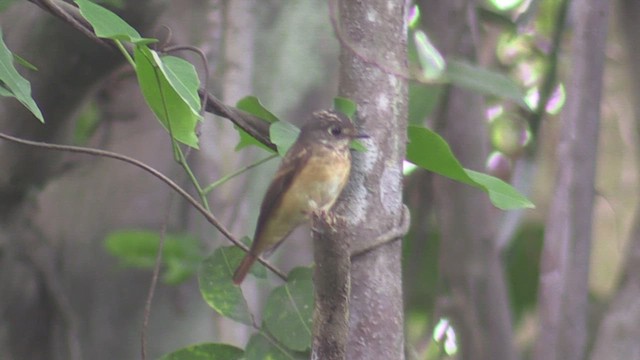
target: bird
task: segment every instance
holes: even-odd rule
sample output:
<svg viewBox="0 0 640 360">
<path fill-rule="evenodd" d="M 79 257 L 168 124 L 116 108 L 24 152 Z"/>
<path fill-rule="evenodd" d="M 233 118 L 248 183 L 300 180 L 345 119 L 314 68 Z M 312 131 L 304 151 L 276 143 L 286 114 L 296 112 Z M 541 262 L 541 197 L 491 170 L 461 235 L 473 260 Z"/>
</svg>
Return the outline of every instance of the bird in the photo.
<svg viewBox="0 0 640 360">
<path fill-rule="evenodd" d="M 233 283 L 240 286 L 251 267 L 260 255 L 273 250 L 286 239 L 293 230 L 310 219 L 313 213 L 327 214 L 337 200 L 348 181 L 351 168 L 351 155 L 350 144 L 353 139 L 369 137 L 367 135 L 359 133 L 349 118 L 334 109 L 314 112 L 301 129 L 298 138 L 285 155 L 262 201 L 252 245 L 233 274 Z"/>
</svg>

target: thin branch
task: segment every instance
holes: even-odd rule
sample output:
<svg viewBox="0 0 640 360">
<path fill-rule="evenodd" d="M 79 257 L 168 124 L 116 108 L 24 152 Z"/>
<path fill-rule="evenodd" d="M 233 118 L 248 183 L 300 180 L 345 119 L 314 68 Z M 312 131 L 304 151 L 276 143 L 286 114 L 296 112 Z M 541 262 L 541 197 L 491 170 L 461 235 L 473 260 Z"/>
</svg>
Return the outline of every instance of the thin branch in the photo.
<svg viewBox="0 0 640 360">
<path fill-rule="evenodd" d="M 350 253 L 351 258 L 355 258 L 390 242 L 401 240 L 408 233 L 411 223 L 411 216 L 409 208 L 405 205 L 403 205 L 403 211 L 401 221 L 399 225 L 382 234 L 377 237 L 363 248 L 352 249 Z"/>
<path fill-rule="evenodd" d="M 235 245 L 242 249 L 243 251 L 248 252 L 249 248 L 235 238 L 213 214 L 208 211 L 196 200 L 172 180 L 168 177 L 152 167 L 136 159 L 117 153 L 103 150 L 74 146 L 54 144 L 27 140 L 11 136 L 0 132 L 0 138 L 20 144 L 51 150 L 85 154 L 95 156 L 110 158 L 122 161 L 135 166 L 145 171 L 159 179 L 170 187 L 187 201 L 227 238 Z M 286 275 L 268 262 L 261 258 L 257 260 L 274 273 L 284 281 L 287 279 Z"/>
<path fill-rule="evenodd" d="M 230 121 L 266 146 L 277 152 L 276 145 L 272 143 L 269 137 L 269 129 L 270 123 L 256 116 L 225 104 L 220 100 L 211 94 L 206 92 L 206 89 L 200 89 L 198 93 L 202 96 L 204 93 L 207 97 L 207 106 L 205 110 L 216 115 L 229 119 Z"/>
<path fill-rule="evenodd" d="M 558 60 L 561 48 L 561 44 L 566 26 L 566 21 L 570 0 L 564 0 L 559 7 L 554 29 L 552 45 L 548 58 L 546 75 L 540 88 L 538 104 L 536 110 L 530 113 L 528 121 L 530 126 L 533 137 L 537 138 L 538 132 L 554 87 L 557 83 L 557 74 Z"/>
<path fill-rule="evenodd" d="M 108 48 L 117 49 L 114 43 L 107 41 L 96 36 L 93 32 L 90 26 L 82 16 L 77 8 L 62 1 L 56 0 L 28 0 L 41 8 L 62 20 L 83 34 L 99 44 Z"/>
<path fill-rule="evenodd" d="M 243 167 L 240 169 L 230 174 L 224 176 L 209 185 L 203 190 L 206 195 L 213 190 L 213 189 L 231 179 L 253 168 L 273 159 L 279 156 L 277 154 L 273 154 L 256 162 Z"/>
<path fill-rule="evenodd" d="M 165 217 L 160 232 L 159 243 L 154 266 L 151 283 L 148 292 L 143 315 L 143 322 L 141 332 L 141 360 L 147 360 L 147 354 L 146 349 L 147 347 L 147 335 L 148 327 L 151 311 L 151 307 L 158 281 L 162 259 L 164 246 L 166 237 L 167 225 L 169 221 L 171 212 L 171 208 L 173 204 L 173 196 L 171 196 L 165 213 Z"/>
<path fill-rule="evenodd" d="M 23 239 L 26 253 L 28 259 L 41 276 L 48 292 L 54 301 L 56 308 L 67 327 L 66 341 L 70 360 L 80 360 L 83 358 L 79 332 L 79 317 L 62 283 L 60 275 L 56 269 L 51 256 L 44 255 L 52 253 L 51 243 L 47 241 L 47 237 L 42 233 L 40 228 L 27 219 L 25 235 Z"/>
</svg>

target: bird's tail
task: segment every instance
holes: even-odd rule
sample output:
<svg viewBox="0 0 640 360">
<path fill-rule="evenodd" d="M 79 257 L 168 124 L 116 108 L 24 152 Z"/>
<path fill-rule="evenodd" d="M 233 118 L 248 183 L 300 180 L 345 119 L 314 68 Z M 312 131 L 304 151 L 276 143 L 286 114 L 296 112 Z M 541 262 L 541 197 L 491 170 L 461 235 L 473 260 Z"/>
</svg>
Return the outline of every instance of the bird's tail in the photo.
<svg viewBox="0 0 640 360">
<path fill-rule="evenodd" d="M 233 277 L 233 281 L 235 285 L 240 285 L 243 281 L 250 269 L 254 262 L 256 261 L 257 257 L 251 253 L 247 253 L 239 265 L 234 273 Z"/>
</svg>

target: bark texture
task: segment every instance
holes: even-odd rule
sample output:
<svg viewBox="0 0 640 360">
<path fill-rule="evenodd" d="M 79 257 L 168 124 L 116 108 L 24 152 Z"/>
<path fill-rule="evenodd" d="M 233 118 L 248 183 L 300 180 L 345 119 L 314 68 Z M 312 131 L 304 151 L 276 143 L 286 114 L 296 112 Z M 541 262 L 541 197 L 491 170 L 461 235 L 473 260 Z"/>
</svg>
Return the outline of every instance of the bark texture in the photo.
<svg viewBox="0 0 640 360">
<path fill-rule="evenodd" d="M 315 230 L 313 235 L 314 245 L 315 272 L 314 277 L 314 294 L 315 302 L 314 307 L 312 352 L 315 359 L 345 359 L 349 337 L 349 311 L 350 281 L 350 248 L 348 243 L 345 239 L 334 236 L 331 232 L 326 232 L 333 226 L 325 223 L 323 218 L 319 216 L 313 219 Z"/>
<path fill-rule="evenodd" d="M 336 32 L 341 43 L 339 95 L 353 100 L 358 104 L 357 123 L 371 138 L 364 141 L 369 151 L 354 154 L 351 180 L 335 209 L 347 222 L 331 235 L 350 242 L 351 249 L 366 249 L 368 244 L 374 244 L 377 238 L 399 226 L 402 220 L 402 162 L 405 154 L 407 105 L 407 81 L 403 74 L 406 67 L 406 31 L 404 2 L 385 0 L 340 1 L 338 5 L 331 1 L 332 15 L 337 21 Z M 404 359 L 403 310 L 400 253 L 400 241 L 393 241 L 353 258 L 351 266 L 351 289 L 349 311 L 349 333 L 346 345 L 346 359 Z M 325 359 L 323 354 L 314 353 L 314 358 Z"/>
</svg>

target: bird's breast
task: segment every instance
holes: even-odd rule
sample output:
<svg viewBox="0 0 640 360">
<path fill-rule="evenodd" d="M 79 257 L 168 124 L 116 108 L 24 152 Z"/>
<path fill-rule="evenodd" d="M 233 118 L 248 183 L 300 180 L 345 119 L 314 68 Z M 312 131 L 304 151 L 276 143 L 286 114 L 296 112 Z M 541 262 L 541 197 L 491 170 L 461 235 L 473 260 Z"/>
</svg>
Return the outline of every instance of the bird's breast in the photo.
<svg viewBox="0 0 640 360">
<path fill-rule="evenodd" d="M 347 183 L 351 166 L 351 156 L 348 148 L 342 150 L 322 147 L 313 149 L 313 153 L 294 177 L 288 189 L 282 195 L 280 204 L 265 225 L 264 229 L 259 235 L 262 240 L 262 251 L 276 244 L 289 234 L 294 228 L 306 221 L 313 212 L 320 210 L 328 211 L 333 205 Z"/>
<path fill-rule="evenodd" d="M 295 194 L 295 199 L 290 199 L 299 202 L 301 211 L 307 214 L 317 210 L 329 210 L 333 205 L 342 191 L 348 180 L 351 164 L 350 154 L 349 150 L 325 149 L 324 148 L 315 152 L 309 159 L 306 165 L 300 172 L 294 182 L 291 194 Z"/>
</svg>

